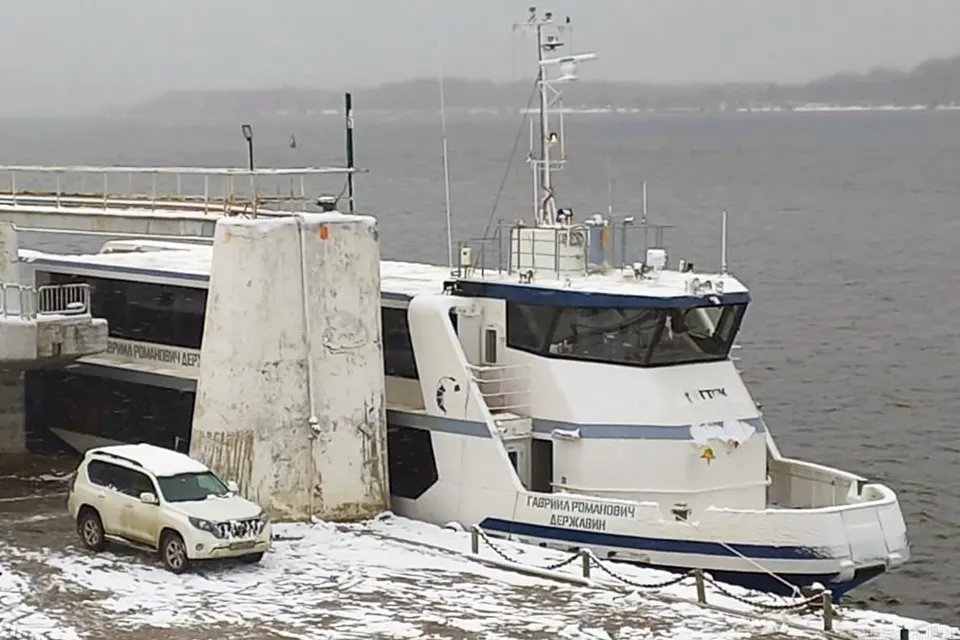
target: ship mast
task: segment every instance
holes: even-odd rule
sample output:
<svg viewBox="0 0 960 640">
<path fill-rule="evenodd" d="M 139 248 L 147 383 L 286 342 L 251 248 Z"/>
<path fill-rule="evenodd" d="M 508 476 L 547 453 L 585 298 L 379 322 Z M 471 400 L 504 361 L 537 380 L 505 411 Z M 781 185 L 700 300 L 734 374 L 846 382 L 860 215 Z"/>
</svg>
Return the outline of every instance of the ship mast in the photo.
<svg viewBox="0 0 960 640">
<path fill-rule="evenodd" d="M 597 58 L 595 53 L 591 53 L 554 57 L 558 48 L 563 46 L 559 36 L 570 24 L 569 16 L 562 26 L 555 26 L 552 12 L 539 13 L 535 7 L 530 7 L 528 21 L 514 24 L 514 29 L 533 30 L 536 36 L 538 70 L 537 77 L 537 87 L 539 94 L 539 157 L 534 157 L 532 147 L 528 161 L 534 172 L 534 210 L 536 227 L 555 226 L 559 221 L 551 171 L 561 169 L 566 159 L 563 137 L 563 123 L 562 92 L 556 85 L 577 80 L 576 63 Z M 554 107 L 558 108 L 560 133 L 550 131 L 550 114 Z M 548 70 L 559 65 L 560 76 L 551 78 Z M 552 146 L 560 144 L 559 155 L 556 159 L 551 157 Z"/>
</svg>

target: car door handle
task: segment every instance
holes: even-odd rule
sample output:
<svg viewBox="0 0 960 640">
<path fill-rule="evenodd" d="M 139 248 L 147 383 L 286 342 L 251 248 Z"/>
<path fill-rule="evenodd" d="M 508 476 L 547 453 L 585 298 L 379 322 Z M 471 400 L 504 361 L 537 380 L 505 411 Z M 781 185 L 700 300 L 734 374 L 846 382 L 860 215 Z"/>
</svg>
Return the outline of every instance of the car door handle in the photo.
<svg viewBox="0 0 960 640">
<path fill-rule="evenodd" d="M 100 493 L 97 495 L 98 499 L 104 500 L 106 497 L 105 493 Z"/>
</svg>

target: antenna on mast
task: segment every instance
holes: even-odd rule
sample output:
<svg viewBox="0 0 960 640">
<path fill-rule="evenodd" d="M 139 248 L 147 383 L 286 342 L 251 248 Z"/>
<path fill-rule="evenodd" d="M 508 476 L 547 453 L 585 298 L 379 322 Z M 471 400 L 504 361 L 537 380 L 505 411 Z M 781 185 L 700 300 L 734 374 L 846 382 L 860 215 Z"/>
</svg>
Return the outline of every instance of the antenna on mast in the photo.
<svg viewBox="0 0 960 640">
<path fill-rule="evenodd" d="M 438 67 L 439 77 L 440 112 L 442 145 L 442 155 L 445 198 L 445 208 L 448 256 L 448 268 L 452 270 L 453 266 L 453 251 L 451 206 L 449 172 L 448 149 L 445 109 L 445 98 L 442 59 L 442 49 L 438 41 L 438 53 L 439 63 Z"/>
<path fill-rule="evenodd" d="M 721 274 L 726 275 L 728 271 L 727 256 L 727 210 L 723 210 L 721 217 Z"/>
<path fill-rule="evenodd" d="M 561 169 L 566 160 L 565 144 L 563 138 L 562 93 L 556 85 L 577 80 L 576 63 L 596 59 L 596 53 L 577 54 L 555 57 L 559 48 L 564 46 L 558 35 L 565 27 L 554 27 L 554 17 L 552 12 L 539 13 L 536 7 L 530 6 L 527 21 L 514 24 L 514 29 L 533 30 L 536 34 L 538 67 L 537 84 L 540 96 L 539 118 L 540 122 L 539 143 L 539 157 L 530 157 L 528 161 L 534 171 L 536 199 L 535 212 L 536 226 L 552 226 L 558 223 L 558 211 L 552 181 L 552 171 Z M 550 124 L 551 109 L 560 105 L 560 132 L 551 131 Z M 559 158 L 551 159 L 551 148 L 560 143 Z M 554 67 L 559 67 L 560 75 L 551 79 L 548 71 Z M 570 18 L 565 18 L 564 25 L 570 25 Z"/>
<path fill-rule="evenodd" d="M 642 203 L 641 220 L 641 224 L 646 224 L 648 211 L 647 206 L 647 182 L 643 180 L 642 185 Z"/>
<path fill-rule="evenodd" d="M 611 165 L 609 155 L 606 160 L 607 188 L 607 198 L 608 202 L 607 207 L 608 218 L 612 218 L 613 214 L 613 197 L 612 188 Z"/>
</svg>

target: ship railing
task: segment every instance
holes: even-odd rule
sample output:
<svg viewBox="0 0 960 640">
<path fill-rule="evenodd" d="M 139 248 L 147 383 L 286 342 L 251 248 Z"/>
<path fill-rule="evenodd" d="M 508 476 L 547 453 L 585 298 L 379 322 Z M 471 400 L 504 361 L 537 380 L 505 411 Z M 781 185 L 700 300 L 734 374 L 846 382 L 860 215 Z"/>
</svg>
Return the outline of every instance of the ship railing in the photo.
<svg viewBox="0 0 960 640">
<path fill-rule="evenodd" d="M 771 480 L 771 484 L 768 490 L 768 503 L 783 508 L 817 508 L 839 506 L 855 503 L 862 499 L 861 492 L 867 480 L 854 474 L 799 460 L 768 458 L 768 470 Z"/>
<path fill-rule="evenodd" d="M 550 273 L 559 278 L 607 272 L 612 269 L 631 269 L 646 263 L 649 249 L 665 249 L 665 233 L 672 225 L 635 222 L 631 216 L 620 219 L 605 219 L 600 225 L 591 219 L 552 227 L 537 228 L 537 240 L 522 240 L 513 230 L 534 228 L 523 224 L 498 222 L 486 237 L 463 240 L 457 243 L 458 261 L 453 273 L 459 278 L 475 275 L 524 273 L 531 269 L 539 273 Z"/>
<path fill-rule="evenodd" d="M 37 315 L 91 315 L 91 294 L 90 285 L 83 283 L 70 283 L 72 284 L 46 285 L 40 286 L 37 290 Z"/>
<path fill-rule="evenodd" d="M 477 385 L 481 395 L 491 413 L 511 413 L 523 417 L 528 416 L 530 411 L 530 397 L 531 393 L 529 365 L 503 364 L 505 365 L 466 365 L 472 379 Z"/>
<path fill-rule="evenodd" d="M 207 214 L 241 214 L 301 212 L 315 210 L 317 197 L 324 193 L 345 191 L 343 184 L 321 186 L 322 180 L 338 176 L 343 178 L 363 170 L 342 167 L 268 168 L 251 170 L 238 168 L 84 166 L 48 166 L 0 165 L 0 206 L 23 208 L 52 207 L 62 210 L 81 209 L 104 211 L 139 209 L 201 212 Z"/>
</svg>

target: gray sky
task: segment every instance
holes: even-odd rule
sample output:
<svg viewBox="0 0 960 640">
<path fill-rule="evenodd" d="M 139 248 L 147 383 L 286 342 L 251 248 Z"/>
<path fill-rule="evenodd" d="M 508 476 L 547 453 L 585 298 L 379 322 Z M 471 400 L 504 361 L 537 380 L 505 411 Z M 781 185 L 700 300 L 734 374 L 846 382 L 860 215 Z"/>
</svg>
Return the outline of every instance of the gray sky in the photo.
<svg viewBox="0 0 960 640">
<path fill-rule="evenodd" d="M 531 42 L 511 33 L 511 23 L 523 19 L 532 0 L 157 0 L 2 0 L 0 31 L 0 115 L 74 113 L 147 99 L 170 89 L 263 88 L 294 85 L 338 89 L 438 74 L 438 38 L 442 37 L 445 74 L 506 80 L 531 75 L 526 61 Z M 584 78 L 666 82 L 756 80 L 802 81 L 841 70 L 863 71 L 878 65 L 908 67 L 928 57 L 960 54 L 960 0 L 557 0 L 539 6 L 573 18 L 575 49 L 596 48 L 602 58 L 581 70 Z"/>
</svg>

